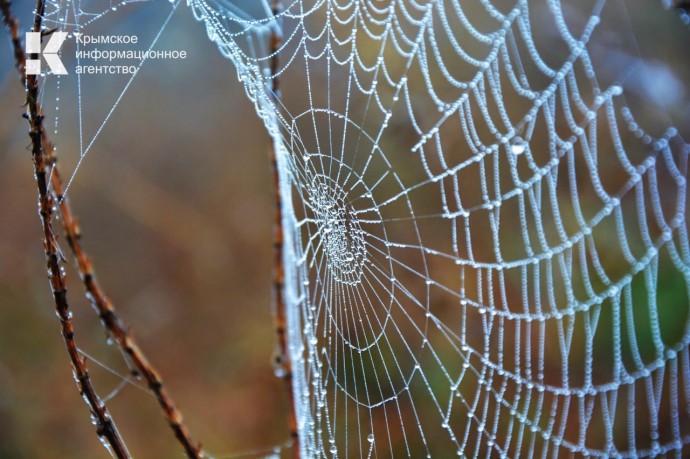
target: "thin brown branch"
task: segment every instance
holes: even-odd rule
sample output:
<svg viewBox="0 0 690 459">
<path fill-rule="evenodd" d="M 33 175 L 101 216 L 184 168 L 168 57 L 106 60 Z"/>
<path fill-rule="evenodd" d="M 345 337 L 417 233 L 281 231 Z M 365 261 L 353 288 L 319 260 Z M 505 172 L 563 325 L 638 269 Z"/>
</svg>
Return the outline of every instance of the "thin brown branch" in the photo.
<svg viewBox="0 0 690 459">
<path fill-rule="evenodd" d="M 50 204 L 47 208 L 52 214 L 56 198 L 61 211 L 63 227 L 76 262 L 80 277 L 89 298 L 97 310 L 103 325 L 130 359 L 157 399 L 167 422 L 189 458 L 202 458 L 201 446 L 195 443 L 183 421 L 183 416 L 168 393 L 158 372 L 138 346 L 132 334 L 120 319 L 114 307 L 97 282 L 91 259 L 80 244 L 81 234 L 79 226 L 67 198 L 63 194 L 63 186 L 53 146 L 42 127 L 41 109 L 38 100 L 38 87 L 36 77 L 26 76 L 24 71 L 26 58 L 21 45 L 17 20 L 10 14 L 10 0 L 0 0 L 3 12 L 3 20 L 8 27 L 15 52 L 15 64 L 21 76 L 22 81 L 35 86 L 35 94 L 27 96 L 33 99 L 29 103 L 29 108 L 33 105 L 38 116 L 28 116 L 32 129 L 32 145 L 36 136 L 42 158 L 40 163 L 43 170 L 42 180 L 48 194 L 45 170 L 46 165 L 51 166 L 50 177 L 53 193 L 49 193 Z M 33 30 L 40 30 L 40 19 L 41 15 L 37 14 Z M 32 119 L 37 119 L 39 128 L 36 132 Z M 57 242 L 52 246 L 57 255 Z"/>
<path fill-rule="evenodd" d="M 26 56 L 21 46 L 18 22 L 11 12 L 10 0 L 0 0 L 3 22 L 8 29 L 14 49 L 15 64 L 27 89 L 26 103 L 27 109 L 25 114 L 30 126 L 31 149 L 38 192 L 39 212 L 43 233 L 43 241 L 50 282 L 56 309 L 61 325 L 61 333 L 69 355 L 80 393 L 89 407 L 96 426 L 97 435 L 106 441 L 112 454 L 119 458 L 130 458 L 129 453 L 105 405 L 100 399 L 93 387 L 86 365 L 86 358 L 81 355 L 75 341 L 72 317 L 67 298 L 66 281 L 61 265 L 61 258 L 57 241 L 57 236 L 53 229 L 52 218 L 54 212 L 55 198 L 49 187 L 49 174 L 47 167 L 51 165 L 45 151 L 43 141 L 45 136 L 42 111 L 39 102 L 39 88 L 37 75 L 25 75 Z M 33 32 L 41 32 L 42 18 L 45 6 L 43 0 L 37 0 Z"/>
<path fill-rule="evenodd" d="M 278 169 L 276 145 L 275 141 L 270 158 L 272 167 L 274 190 L 275 213 L 273 229 L 274 239 L 273 288 L 274 312 L 274 322 L 277 338 L 276 365 L 279 369 L 287 391 L 290 408 L 289 425 L 292 442 L 293 459 L 300 459 L 299 443 L 294 398 L 292 365 L 287 347 L 286 322 L 286 312 L 284 300 L 284 283 L 283 250 L 284 241 L 282 225 L 282 200 L 279 183 L 280 178 Z M 278 50 L 282 41 L 281 32 L 276 18 L 280 12 L 280 0 L 273 0 L 272 11 L 275 23 L 270 38 L 270 45 L 272 57 L 270 63 L 270 68 L 272 79 L 272 85 L 271 89 L 276 106 L 276 111 L 280 96 L 279 79 L 277 75 L 278 67 Z"/>
<path fill-rule="evenodd" d="M 156 398 L 167 422 L 189 458 L 202 458 L 201 446 L 195 442 L 183 420 L 183 416 L 166 389 L 160 374 L 149 361 L 144 353 L 138 345 L 132 333 L 119 317 L 112 303 L 105 294 L 97 281 L 91 259 L 81 245 L 81 231 L 76 218 L 72 211 L 67 198 L 63 194 L 62 180 L 58 169 L 54 168 L 52 179 L 52 185 L 57 196 L 62 216 L 63 227 L 70 247 L 75 258 L 79 274 L 89 299 L 97 310 L 102 323 L 110 335 L 133 363 L 139 375 L 141 375 Z M 55 158 L 52 146 L 48 150 L 52 158 Z"/>
</svg>

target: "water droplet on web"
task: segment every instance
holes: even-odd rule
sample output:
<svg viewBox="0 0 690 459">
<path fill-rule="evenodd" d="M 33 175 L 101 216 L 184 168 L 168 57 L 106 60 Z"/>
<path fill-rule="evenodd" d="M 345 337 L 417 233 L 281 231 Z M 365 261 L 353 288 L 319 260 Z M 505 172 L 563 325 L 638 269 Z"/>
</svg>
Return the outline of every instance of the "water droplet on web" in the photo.
<svg viewBox="0 0 690 459">
<path fill-rule="evenodd" d="M 514 137 L 510 142 L 510 149 L 512 153 L 516 155 L 520 155 L 525 152 L 526 148 L 526 144 L 525 140 L 520 137 Z"/>
<path fill-rule="evenodd" d="M 99 436 L 98 438 L 103 447 L 107 450 L 112 457 L 114 457 L 114 452 L 108 440 L 105 436 Z"/>
<path fill-rule="evenodd" d="M 368 435 L 367 439 L 369 443 L 373 443 L 375 440 L 374 434 L 372 433 Z"/>
</svg>

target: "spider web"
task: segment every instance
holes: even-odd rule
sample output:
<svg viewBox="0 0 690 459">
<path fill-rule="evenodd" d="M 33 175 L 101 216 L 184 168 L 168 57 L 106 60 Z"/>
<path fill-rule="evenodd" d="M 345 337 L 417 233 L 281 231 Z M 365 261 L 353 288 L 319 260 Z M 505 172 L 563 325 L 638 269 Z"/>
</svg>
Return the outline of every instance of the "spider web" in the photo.
<svg viewBox="0 0 690 459">
<path fill-rule="evenodd" d="M 625 25 L 626 5 L 621 2 L 443 1 L 285 1 L 275 19 L 267 3 L 187 0 L 222 53 L 233 61 L 248 93 L 274 139 L 281 179 L 289 343 L 302 456 L 306 457 L 469 456 L 529 457 L 568 454 L 605 457 L 679 456 L 690 441 L 690 377 L 688 313 L 689 262 L 686 209 L 689 146 L 674 127 L 648 133 L 633 113 L 635 70 L 616 48 L 622 41 L 601 45 L 597 32 Z M 283 42 L 274 57 L 268 45 L 271 33 L 281 33 Z M 280 101 L 270 93 L 276 77 L 285 91 Z M 597 69 L 602 59 L 616 59 L 617 70 Z M 269 65 L 276 56 L 281 63 L 274 75 Z"/>
<path fill-rule="evenodd" d="M 521 457 L 575 455 L 606 457 L 676 456 L 687 453 L 690 441 L 689 260 L 686 209 L 689 146 L 671 121 L 677 114 L 673 107 L 685 87 L 664 67 L 641 60 L 625 1 L 489 0 L 284 0 L 276 16 L 266 0 L 186 0 L 221 52 L 235 64 L 239 77 L 273 139 L 277 154 L 282 204 L 288 335 L 302 457 L 473 456 Z M 55 2 L 47 12 L 46 25 L 81 31 L 118 9 L 137 2 Z M 130 78 L 102 121 L 82 141 L 75 173 L 135 76 Z M 274 34 L 283 36 L 276 54 L 269 44 Z M 278 77 L 283 95 L 271 93 Z M 277 56 L 279 68 L 273 73 L 270 64 Z"/>
</svg>

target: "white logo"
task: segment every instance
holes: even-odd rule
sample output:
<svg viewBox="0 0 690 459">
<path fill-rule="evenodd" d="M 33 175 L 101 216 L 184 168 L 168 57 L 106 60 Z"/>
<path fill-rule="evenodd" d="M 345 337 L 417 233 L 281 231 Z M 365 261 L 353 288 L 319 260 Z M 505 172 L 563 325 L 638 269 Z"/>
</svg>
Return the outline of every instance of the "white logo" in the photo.
<svg viewBox="0 0 690 459">
<path fill-rule="evenodd" d="M 46 61 L 50 70 L 56 75 L 64 75 L 68 74 L 61 60 L 57 54 L 68 35 L 66 32 L 53 32 L 44 50 L 41 51 L 41 32 L 26 32 L 26 54 L 39 54 L 39 59 L 27 59 L 25 68 L 27 75 L 37 75 L 41 73 L 41 62 L 40 55 L 42 54 Z"/>
</svg>

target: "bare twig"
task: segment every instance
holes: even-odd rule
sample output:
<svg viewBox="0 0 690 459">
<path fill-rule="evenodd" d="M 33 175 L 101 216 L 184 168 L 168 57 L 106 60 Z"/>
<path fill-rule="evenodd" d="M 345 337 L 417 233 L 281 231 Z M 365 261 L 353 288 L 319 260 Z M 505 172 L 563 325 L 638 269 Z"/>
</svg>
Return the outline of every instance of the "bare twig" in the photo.
<svg viewBox="0 0 690 459">
<path fill-rule="evenodd" d="M 300 455 L 296 416 L 294 402 L 292 365 L 287 347 L 286 324 L 286 313 L 283 293 L 284 288 L 283 247 L 284 242 L 282 226 L 282 198 L 280 192 L 276 145 L 275 141 L 270 158 L 272 167 L 274 188 L 275 216 L 273 228 L 274 242 L 273 287 L 274 311 L 274 322 L 277 338 L 276 366 L 280 369 L 280 373 L 286 387 L 290 406 L 289 425 L 292 443 L 293 458 L 299 459 Z M 274 100 L 278 102 L 280 98 L 280 92 L 279 79 L 277 75 L 278 67 L 278 49 L 282 41 L 281 31 L 277 22 L 277 17 L 280 11 L 280 0 L 274 0 L 272 7 L 272 12 L 275 22 L 270 38 L 270 45 L 272 57 L 270 63 L 272 82 L 271 88 Z"/>
<path fill-rule="evenodd" d="M 43 182 L 47 180 L 45 173 L 45 164 L 51 167 L 50 177 L 53 193 L 48 195 L 50 200 L 48 211 L 52 213 L 56 197 L 62 216 L 63 227 L 70 247 L 74 255 L 79 273 L 88 297 L 96 308 L 103 325 L 125 353 L 132 361 L 138 372 L 146 381 L 150 390 L 155 394 L 166 420 L 184 449 L 189 458 L 203 458 L 200 445 L 195 443 L 183 421 L 183 417 L 165 388 L 159 373 L 148 360 L 137 344 L 132 334 L 119 318 L 114 307 L 97 282 L 91 259 L 80 244 L 81 232 L 68 200 L 63 194 L 62 181 L 53 147 L 41 125 L 42 119 L 40 106 L 38 102 L 38 88 L 36 76 L 25 75 L 25 65 L 26 57 L 21 46 L 17 21 L 10 13 L 10 0 L 0 0 L 3 12 L 3 19 L 9 30 L 15 53 L 15 64 L 23 82 L 35 85 L 35 94 L 26 96 L 32 98 L 33 102 L 29 101 L 29 108 L 33 104 L 36 111 L 39 129 L 35 131 L 31 115 L 28 117 L 32 127 L 31 131 L 33 150 L 36 150 L 35 141 L 39 142 L 39 148 L 42 158 L 40 163 L 43 168 Z M 40 21 L 41 15 L 37 13 L 33 30 L 40 30 Z M 37 12 L 43 9 L 43 0 L 39 0 L 40 8 Z M 57 242 L 52 246 L 57 255 Z M 47 183 L 43 184 L 48 194 Z M 47 221 L 50 223 L 50 213 Z"/>
<path fill-rule="evenodd" d="M 56 167 L 52 176 L 52 186 L 57 196 L 62 216 L 63 227 L 70 247 L 75 258 L 79 274 L 89 299 L 97 310 L 102 323 L 110 335 L 133 363 L 139 375 L 143 377 L 149 388 L 154 394 L 163 412 L 164 417 L 188 456 L 192 458 L 202 458 L 201 446 L 193 440 L 190 433 L 183 420 L 182 414 L 167 391 L 159 372 L 149 361 L 144 353 L 138 345 L 132 333 L 119 317 L 112 303 L 105 294 L 97 281 L 91 259 L 80 244 L 81 230 L 69 204 L 67 197 L 63 195 L 62 179 Z M 47 149 L 50 153 L 51 158 L 54 158 L 53 147 Z"/>
<path fill-rule="evenodd" d="M 56 234 L 53 229 L 52 223 L 55 201 L 54 195 L 49 189 L 49 174 L 46 167 L 51 165 L 43 145 L 44 134 L 42 112 L 39 102 L 39 88 L 37 75 L 25 75 L 26 56 L 21 46 L 18 22 L 11 12 L 9 0 L 0 0 L 3 22 L 9 31 L 14 49 L 15 65 L 20 72 L 22 81 L 26 84 L 27 93 L 26 100 L 27 110 L 25 114 L 30 126 L 31 150 L 38 191 L 39 213 L 43 231 L 43 241 L 50 282 L 56 308 L 61 324 L 61 332 L 70 358 L 81 395 L 89 407 L 96 427 L 97 435 L 106 441 L 114 455 L 120 458 L 130 458 L 129 453 L 105 405 L 100 399 L 94 389 L 86 365 L 86 358 L 80 354 L 74 338 L 74 329 L 68 303 L 65 276 L 60 265 L 61 261 Z M 43 0 L 37 0 L 33 31 L 41 33 L 42 17 L 45 7 Z"/>
</svg>

